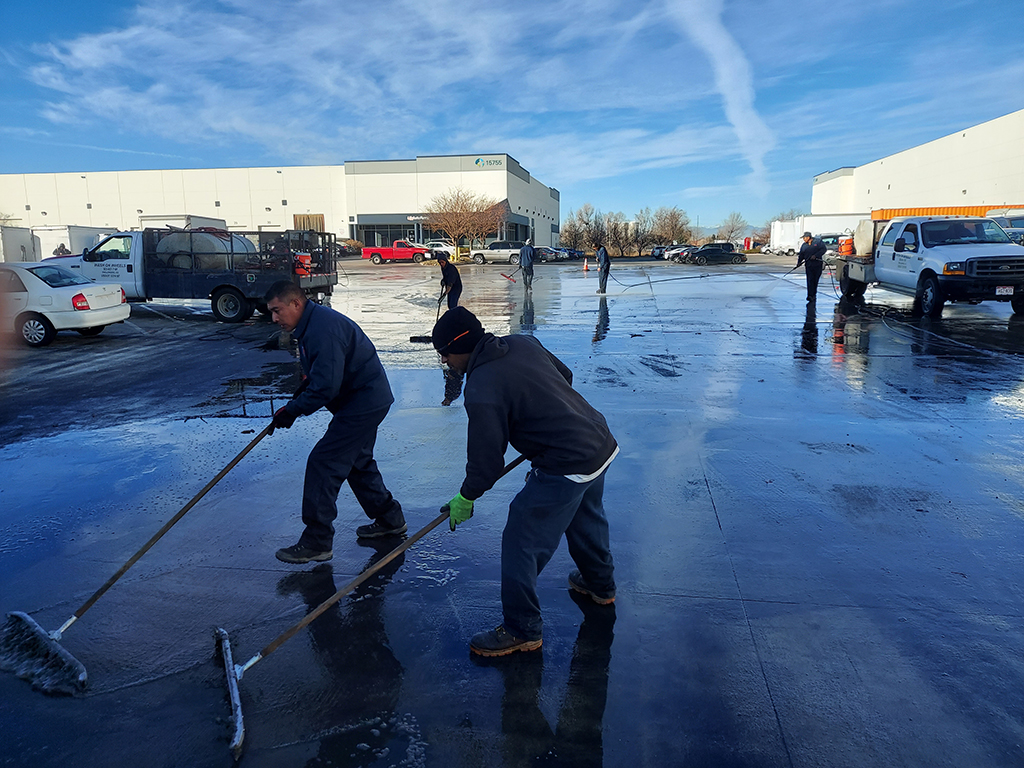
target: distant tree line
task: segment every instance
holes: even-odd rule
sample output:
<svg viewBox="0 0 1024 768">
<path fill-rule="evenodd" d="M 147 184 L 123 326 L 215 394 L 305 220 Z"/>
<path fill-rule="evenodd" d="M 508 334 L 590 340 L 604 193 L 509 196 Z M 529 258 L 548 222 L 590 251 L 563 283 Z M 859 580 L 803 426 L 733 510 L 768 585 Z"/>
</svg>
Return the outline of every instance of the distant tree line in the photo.
<svg viewBox="0 0 1024 768">
<path fill-rule="evenodd" d="M 570 210 L 560 228 L 560 241 L 562 246 L 575 250 L 593 249 L 602 244 L 622 255 L 632 254 L 643 255 L 644 251 L 656 245 L 693 244 L 725 240 L 733 242 L 744 236 L 750 226 L 738 212 L 731 213 L 712 236 L 699 236 L 686 212 L 675 206 L 658 208 L 652 212 L 650 208 L 641 209 L 630 220 L 621 212 L 602 213 L 588 202 L 575 211 Z"/>
</svg>

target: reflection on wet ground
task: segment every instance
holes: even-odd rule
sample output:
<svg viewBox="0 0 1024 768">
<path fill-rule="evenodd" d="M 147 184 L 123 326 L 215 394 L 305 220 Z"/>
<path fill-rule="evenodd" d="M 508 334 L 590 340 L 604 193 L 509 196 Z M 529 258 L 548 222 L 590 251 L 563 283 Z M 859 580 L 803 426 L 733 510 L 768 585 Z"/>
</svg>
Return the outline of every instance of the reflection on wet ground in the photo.
<svg viewBox="0 0 1024 768">
<path fill-rule="evenodd" d="M 1021 422 L 1024 417 L 1024 330 L 1007 305 L 949 306 L 940 321 L 914 317 L 910 300 L 870 289 L 862 307 L 839 301 L 826 274 L 812 306 L 791 262 L 752 259 L 749 264 L 715 269 L 616 260 L 607 296 L 595 297 L 596 273 L 574 264 L 540 266 L 531 291 L 500 277 L 501 265 L 463 266 L 464 302 L 495 333 L 532 333 L 574 369 L 574 385 L 605 414 L 622 448 L 606 482 L 620 597 L 612 610 L 577 601 L 565 582 L 572 563 L 562 548 L 538 580 L 546 624 L 543 651 L 484 662 L 469 656 L 468 637 L 499 622 L 499 545 L 505 512 L 523 477 L 514 472 L 478 501 L 474 519 L 454 533 L 439 528 L 250 671 L 242 682 L 247 765 L 424 766 L 626 765 L 891 766 L 1019 766 L 1024 713 L 1024 625 L 1019 578 L 1024 532 Z M 131 322 L 98 336 L 12 354 L 19 364 L 0 386 L 0 610 L 25 610 L 53 629 L 244 446 L 298 382 L 294 351 L 264 319 L 220 326 L 198 305 L 134 308 Z M 227 627 L 237 656 L 246 659 L 397 543 L 362 547 L 353 534 L 365 518 L 346 488 L 340 498 L 334 561 L 314 567 L 288 567 L 273 558 L 274 549 L 294 542 L 305 457 L 328 420 L 319 413 L 265 439 L 61 640 L 88 667 L 93 686 L 83 698 L 48 699 L 9 675 L 0 676 L 1 764 L 15 766 L 228 765 L 228 706 L 211 630 Z M 331 305 L 358 320 L 379 349 L 397 398 L 374 452 L 414 531 L 431 520 L 463 479 L 466 418 L 461 406 L 443 407 L 437 354 L 409 337 L 429 333 L 437 313 L 436 268 L 346 264 L 346 283 Z"/>
</svg>

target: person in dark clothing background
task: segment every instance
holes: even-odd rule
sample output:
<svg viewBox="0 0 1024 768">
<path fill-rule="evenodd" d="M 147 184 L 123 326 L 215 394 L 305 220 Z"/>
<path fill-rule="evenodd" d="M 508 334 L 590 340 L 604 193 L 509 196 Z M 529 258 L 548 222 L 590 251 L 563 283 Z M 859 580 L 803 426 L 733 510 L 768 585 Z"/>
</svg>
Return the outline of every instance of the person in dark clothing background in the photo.
<svg viewBox="0 0 1024 768">
<path fill-rule="evenodd" d="M 333 553 L 334 521 L 337 516 L 337 500 L 342 483 L 346 480 L 371 523 L 357 528 L 357 537 L 373 538 L 407 531 L 402 508 L 385 486 L 372 454 L 378 429 L 395 399 L 373 344 L 354 321 L 339 313 L 309 301 L 301 289 L 291 281 L 277 281 L 264 296 L 274 322 L 293 333 L 298 342 L 304 380 L 293 398 L 273 415 L 271 430 L 291 427 L 297 417 L 309 415 L 325 406 L 333 415 L 325 434 L 315 445 L 307 460 L 302 501 L 302 521 L 306 526 L 297 544 L 276 551 L 277 559 L 290 563 L 331 560 Z"/>
<path fill-rule="evenodd" d="M 449 261 L 447 256 L 442 254 L 437 257 L 437 260 L 442 272 L 441 284 L 441 288 L 443 295 L 447 296 L 447 309 L 452 309 L 458 305 L 463 289 L 461 278 L 458 269 Z"/>
<path fill-rule="evenodd" d="M 569 587 L 602 606 L 615 601 L 615 586 L 608 524 L 602 503 L 606 470 L 619 451 L 604 417 L 572 388 L 572 372 L 532 336 L 514 335 L 499 337 L 485 332 L 478 318 L 461 306 L 442 315 L 432 331 L 432 343 L 447 364 L 466 372 L 465 405 L 469 418 L 466 475 L 459 492 L 447 505 L 452 529 L 471 518 L 475 501 L 494 485 L 504 471 L 504 454 L 509 444 L 532 462 L 526 483 L 510 505 L 501 548 L 501 595 L 503 623 L 494 630 L 477 633 L 470 642 L 470 651 L 484 657 L 539 649 L 542 644 L 542 619 L 536 586 L 538 577 L 565 535 L 569 552 L 578 569 L 569 573 Z"/>
<path fill-rule="evenodd" d="M 534 275 L 534 263 L 535 251 L 532 245 L 532 240 L 528 239 L 519 252 L 520 266 L 523 275 L 524 289 L 529 290 L 532 288 L 532 282 Z"/>
<path fill-rule="evenodd" d="M 610 271 L 610 258 L 608 253 L 603 244 L 598 243 L 595 257 L 598 263 L 599 269 L 599 287 L 598 294 L 605 294 L 606 292 L 608 278 Z"/>
<path fill-rule="evenodd" d="M 805 264 L 805 269 L 807 288 L 807 301 L 812 303 L 816 301 L 817 288 L 819 280 L 823 270 L 823 257 L 827 249 L 820 238 L 814 238 L 810 232 L 804 232 L 802 237 L 803 243 L 799 249 L 797 267 Z"/>
</svg>

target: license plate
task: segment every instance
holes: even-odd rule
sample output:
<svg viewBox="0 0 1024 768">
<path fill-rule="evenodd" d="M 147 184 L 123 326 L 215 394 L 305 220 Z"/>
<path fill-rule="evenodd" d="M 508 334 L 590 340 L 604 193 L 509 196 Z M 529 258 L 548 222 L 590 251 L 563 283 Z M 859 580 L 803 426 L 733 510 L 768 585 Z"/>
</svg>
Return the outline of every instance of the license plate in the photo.
<svg viewBox="0 0 1024 768">
<path fill-rule="evenodd" d="M 1014 293 L 1014 286 L 996 286 L 996 296 L 1012 296 Z"/>
</svg>

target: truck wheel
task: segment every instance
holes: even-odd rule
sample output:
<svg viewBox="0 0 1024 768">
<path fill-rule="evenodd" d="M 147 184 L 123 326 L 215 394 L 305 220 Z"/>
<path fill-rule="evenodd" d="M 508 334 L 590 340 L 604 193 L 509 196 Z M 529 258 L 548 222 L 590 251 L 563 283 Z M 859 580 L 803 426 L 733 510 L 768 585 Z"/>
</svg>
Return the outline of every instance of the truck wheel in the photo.
<svg viewBox="0 0 1024 768">
<path fill-rule="evenodd" d="M 481 265 L 485 263 L 485 258 L 483 254 L 478 253 L 473 256 L 473 260 L 476 264 Z"/>
<path fill-rule="evenodd" d="M 939 318 L 942 313 L 944 301 L 938 281 L 937 277 L 933 275 L 926 275 L 921 281 L 918 292 L 918 297 L 920 305 L 920 310 L 923 315 L 933 318 Z"/>
<path fill-rule="evenodd" d="M 81 335 L 87 337 L 92 337 L 98 335 L 104 330 L 105 326 L 96 326 L 93 327 L 77 329 L 77 332 Z"/>
<path fill-rule="evenodd" d="M 1011 299 L 1011 305 L 1012 309 L 1015 314 L 1024 314 L 1024 294 L 1015 294 Z"/>
<path fill-rule="evenodd" d="M 216 290 L 211 299 L 212 312 L 219 321 L 227 323 L 241 323 L 251 317 L 253 310 L 253 303 L 246 299 L 238 289 L 231 287 L 227 287 Z"/>
<path fill-rule="evenodd" d="M 384 260 L 380 254 L 372 254 L 370 260 L 374 265 L 378 265 L 382 264 Z"/>
<path fill-rule="evenodd" d="M 413 255 L 413 261 L 418 264 L 423 262 L 424 260 L 424 255 L 419 253 Z"/>
<path fill-rule="evenodd" d="M 41 347 L 50 344 L 56 335 L 56 330 L 45 316 L 35 313 L 29 313 L 19 318 L 17 326 L 19 335 L 24 343 L 31 347 Z"/>
<path fill-rule="evenodd" d="M 512 265 L 520 265 L 520 259 L 519 254 L 514 254 L 509 257 L 509 263 Z"/>
</svg>

